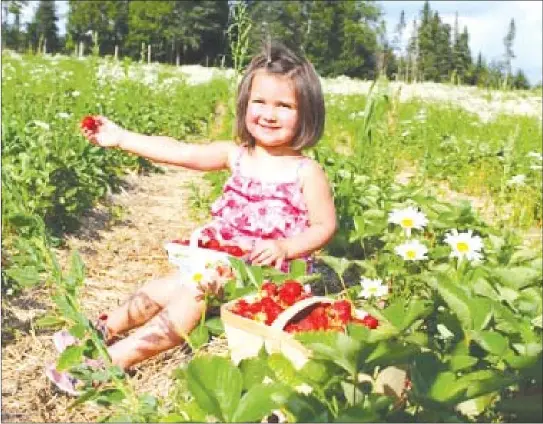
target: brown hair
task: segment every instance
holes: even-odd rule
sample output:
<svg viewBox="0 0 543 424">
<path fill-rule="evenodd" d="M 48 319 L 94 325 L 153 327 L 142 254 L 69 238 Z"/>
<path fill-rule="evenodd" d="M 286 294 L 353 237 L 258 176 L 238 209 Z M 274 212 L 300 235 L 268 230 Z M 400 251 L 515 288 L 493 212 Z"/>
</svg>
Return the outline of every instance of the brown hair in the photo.
<svg viewBox="0 0 543 424">
<path fill-rule="evenodd" d="M 236 135 L 239 141 L 251 148 L 255 147 L 255 141 L 247 128 L 245 120 L 252 82 L 256 72 L 260 70 L 290 78 L 294 85 L 298 111 L 298 127 L 292 147 L 297 150 L 315 145 L 322 135 L 324 129 L 325 113 L 324 100 L 319 78 L 312 64 L 305 58 L 297 55 L 283 45 L 275 42 L 267 42 L 260 53 L 253 58 L 247 68 L 238 87 L 236 111 Z"/>
</svg>

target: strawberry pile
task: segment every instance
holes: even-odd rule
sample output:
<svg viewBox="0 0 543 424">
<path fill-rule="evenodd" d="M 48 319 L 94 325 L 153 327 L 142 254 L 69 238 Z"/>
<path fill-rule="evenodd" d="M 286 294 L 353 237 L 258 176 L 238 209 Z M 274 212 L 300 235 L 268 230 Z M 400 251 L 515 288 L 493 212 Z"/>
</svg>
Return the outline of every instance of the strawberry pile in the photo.
<svg viewBox="0 0 543 424">
<path fill-rule="evenodd" d="M 232 256 L 239 257 L 245 256 L 248 252 L 244 250 L 240 247 L 235 245 L 229 244 L 222 244 L 219 240 L 213 239 L 204 241 L 202 240 L 198 240 L 198 248 L 204 248 L 226 253 Z M 190 244 L 189 240 L 181 240 L 178 239 L 171 242 L 179 244 L 186 246 Z"/>
<path fill-rule="evenodd" d="M 243 317 L 270 325 L 275 321 L 278 315 L 288 308 L 301 300 L 313 296 L 309 293 L 305 292 L 302 285 L 294 280 L 286 280 L 283 285 L 278 286 L 271 282 L 266 282 L 261 286 L 259 299 L 252 302 L 242 299 L 238 300 L 232 307 L 232 312 Z M 291 322 L 287 324 L 284 330 L 290 333 L 309 331 L 325 330 L 344 331 L 347 324 L 351 323 L 364 325 L 372 330 L 378 327 L 377 319 L 368 314 L 362 318 L 355 317 L 351 301 L 345 300 L 337 300 L 330 304 L 317 304 L 300 313 Z"/>
<path fill-rule="evenodd" d="M 95 134 L 98 130 L 102 123 L 99 119 L 95 118 L 92 116 L 85 116 L 81 121 L 80 123 L 80 127 L 85 130 L 89 131 L 93 134 Z"/>
</svg>

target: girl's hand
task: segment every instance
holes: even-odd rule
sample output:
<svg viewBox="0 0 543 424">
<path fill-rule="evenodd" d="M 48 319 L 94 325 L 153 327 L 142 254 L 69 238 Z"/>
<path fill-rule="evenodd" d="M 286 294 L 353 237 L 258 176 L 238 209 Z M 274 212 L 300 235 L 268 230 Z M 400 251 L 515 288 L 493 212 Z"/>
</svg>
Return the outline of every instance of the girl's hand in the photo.
<svg viewBox="0 0 543 424">
<path fill-rule="evenodd" d="M 126 131 L 110 120 L 102 116 L 89 117 L 94 120 L 96 125 L 84 125 L 89 118 L 85 118 L 81 125 L 81 130 L 86 138 L 92 143 L 104 147 L 117 147 L 120 145 L 123 135 Z"/>
<path fill-rule="evenodd" d="M 257 265 L 261 266 L 274 264 L 277 269 L 280 269 L 283 262 L 287 257 L 287 249 L 281 241 L 273 240 L 265 240 L 256 242 L 254 247 L 250 254 L 249 259 L 253 265 Z"/>
</svg>

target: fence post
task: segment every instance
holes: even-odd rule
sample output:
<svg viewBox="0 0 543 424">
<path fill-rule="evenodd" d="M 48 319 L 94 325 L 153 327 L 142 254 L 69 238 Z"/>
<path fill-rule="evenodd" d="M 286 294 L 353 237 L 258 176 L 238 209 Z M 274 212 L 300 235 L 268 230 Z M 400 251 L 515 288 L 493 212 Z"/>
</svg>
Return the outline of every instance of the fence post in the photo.
<svg viewBox="0 0 543 424">
<path fill-rule="evenodd" d="M 115 45 L 115 49 L 114 56 L 115 60 L 118 60 L 118 45 Z"/>
</svg>

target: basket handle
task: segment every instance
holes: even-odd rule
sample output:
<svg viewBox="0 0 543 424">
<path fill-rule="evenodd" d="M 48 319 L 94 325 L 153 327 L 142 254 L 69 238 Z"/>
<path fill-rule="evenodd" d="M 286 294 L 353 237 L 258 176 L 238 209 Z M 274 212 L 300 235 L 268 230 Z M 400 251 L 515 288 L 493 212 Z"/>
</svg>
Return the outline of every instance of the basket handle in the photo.
<svg viewBox="0 0 543 424">
<path fill-rule="evenodd" d="M 198 248 L 198 241 L 200 237 L 202 232 L 205 228 L 206 227 L 198 227 L 200 228 L 196 228 L 191 234 L 189 243 L 189 247 L 195 249 L 193 248 Z"/>
<path fill-rule="evenodd" d="M 309 307 L 318 303 L 332 303 L 333 301 L 327 297 L 319 296 L 315 296 L 304 299 L 288 308 L 279 315 L 271 325 L 270 327 L 277 329 L 282 331 L 291 319 L 300 312 Z"/>
</svg>

